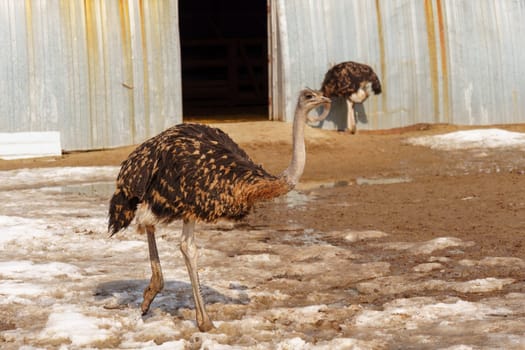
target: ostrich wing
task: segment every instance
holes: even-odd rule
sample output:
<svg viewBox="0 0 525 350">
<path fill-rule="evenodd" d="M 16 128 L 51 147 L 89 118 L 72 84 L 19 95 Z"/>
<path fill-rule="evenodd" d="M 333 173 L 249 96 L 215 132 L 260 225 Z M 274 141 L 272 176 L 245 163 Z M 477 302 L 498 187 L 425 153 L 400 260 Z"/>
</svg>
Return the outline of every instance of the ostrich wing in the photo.
<svg viewBox="0 0 525 350">
<path fill-rule="evenodd" d="M 142 200 L 152 178 L 158 172 L 159 154 L 159 144 L 161 140 L 161 135 L 159 135 L 146 141 L 135 149 L 121 165 L 121 168 L 117 180 L 117 187 L 123 190 L 128 198 L 136 197 L 140 200 Z"/>
<path fill-rule="evenodd" d="M 197 151 L 198 153 L 201 143 L 208 143 L 218 149 L 222 149 L 243 159 L 250 160 L 249 156 L 225 133 L 219 129 L 197 124 L 180 124 L 168 129 L 157 135 L 147 140 L 136 148 L 121 165 L 121 169 L 117 179 L 117 185 L 125 190 L 130 197 L 136 197 L 140 200 L 142 200 L 149 187 L 152 180 L 159 171 L 159 168 L 173 167 L 180 159 L 173 159 L 182 157 L 183 155 L 188 156 Z"/>
<path fill-rule="evenodd" d="M 227 135 L 219 129 L 197 124 L 182 124 L 167 130 L 139 146 L 124 163 L 117 182 L 128 194 L 150 204 L 152 211 L 159 217 L 169 221 L 180 218 L 213 221 L 221 217 L 239 219 L 246 215 L 256 200 L 272 198 L 285 192 L 283 180 L 268 173 L 260 166 L 254 163 L 242 149 Z"/>
</svg>

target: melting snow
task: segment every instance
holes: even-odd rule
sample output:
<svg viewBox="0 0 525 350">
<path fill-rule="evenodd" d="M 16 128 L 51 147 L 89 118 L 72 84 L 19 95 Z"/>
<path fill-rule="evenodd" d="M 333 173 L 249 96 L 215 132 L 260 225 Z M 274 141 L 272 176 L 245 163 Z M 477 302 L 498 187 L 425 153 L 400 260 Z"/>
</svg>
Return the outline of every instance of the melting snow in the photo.
<svg viewBox="0 0 525 350">
<path fill-rule="evenodd" d="M 478 320 L 486 318 L 490 319 L 494 314 L 507 315 L 513 313 L 509 309 L 501 307 L 494 307 L 480 303 L 476 303 L 459 300 L 446 303 L 440 302 L 435 304 L 431 298 L 419 297 L 421 298 L 398 299 L 390 303 L 384 304 L 384 311 L 366 311 L 357 316 L 355 321 L 357 325 L 367 327 L 379 328 L 388 325 L 398 324 L 403 325 L 408 329 L 416 329 L 421 327 L 421 323 L 435 323 L 438 325 L 452 319 L 457 323 L 469 320 Z"/>
<path fill-rule="evenodd" d="M 86 316 L 81 312 L 77 311 L 75 307 L 57 307 L 48 317 L 45 327 L 40 334 L 40 338 L 45 339 L 60 339 L 69 340 L 73 346 L 81 346 L 100 342 L 106 340 L 111 337 L 114 331 L 121 327 L 121 323 L 106 319 L 97 317 Z"/>
<path fill-rule="evenodd" d="M 435 251 L 451 247 L 468 247 L 474 244 L 471 242 L 464 242 L 458 238 L 452 237 L 441 237 L 425 242 L 398 242 L 380 243 L 376 244 L 389 249 L 404 250 L 410 250 L 417 254 L 429 254 Z"/>
<path fill-rule="evenodd" d="M 35 220 L 27 219 L 15 216 L 8 216 L 0 215 L 0 225 L 1 229 L 0 240 L 0 248 L 4 248 L 5 243 L 14 240 L 31 240 L 45 237 L 51 235 L 46 229 L 46 222 L 43 220 Z"/>
<path fill-rule="evenodd" d="M 15 281 L 4 281 L 0 282 L 0 293 L 3 297 L 0 302 L 0 304 L 8 304 L 14 302 L 18 302 L 23 303 L 25 298 L 20 298 L 22 297 L 37 296 L 42 294 L 45 290 L 45 288 L 35 284 L 31 283 L 25 283 L 21 281 L 13 280 Z"/>
<path fill-rule="evenodd" d="M 55 262 L 40 264 L 36 264 L 31 261 L 10 261 L 8 262 L 0 262 L 0 275 L 6 278 L 15 279 L 19 278 L 42 279 L 47 280 L 55 278 L 58 276 L 64 276 L 68 278 L 81 278 L 82 276 L 80 269 L 72 265 L 59 262 Z"/>
<path fill-rule="evenodd" d="M 223 230 L 201 226 L 199 236 L 203 291 L 217 329 L 209 333 L 200 333 L 195 326 L 190 284 L 178 246 L 178 238 L 160 231 L 158 243 L 166 279 L 166 288 L 155 300 L 148 315 L 140 316 L 140 303 L 150 275 L 144 238 L 129 230 L 110 240 L 106 232 L 107 194 L 49 188 L 53 186 L 112 181 L 119 171 L 115 166 L 23 170 L 0 172 L 0 316 L 0 341 L 6 349 L 84 348 L 171 349 L 369 349 L 397 347 L 418 348 L 420 344 L 433 344 L 432 348 L 477 348 L 486 341 L 488 348 L 503 347 L 516 349 L 525 346 L 524 293 L 507 294 L 496 298 L 482 298 L 482 293 L 496 291 L 513 283 L 513 279 L 487 276 L 464 281 L 440 280 L 431 276 L 435 271 L 482 266 L 525 266 L 525 262 L 519 258 L 491 257 L 455 260 L 442 253 L 461 250 L 474 244 L 454 237 L 442 237 L 426 242 L 394 242 L 392 236 L 380 231 L 337 231 L 321 234 L 297 225 L 285 233 L 270 229 L 245 231 L 228 226 Z M 383 256 L 366 256 L 353 249 L 353 245 L 367 245 L 379 250 L 385 257 L 392 251 L 417 257 L 422 262 L 397 274 Z M 448 291 L 477 294 L 476 302 L 446 296 L 444 301 L 433 297 L 401 298 L 406 291 L 423 292 Z M 381 307 L 371 306 L 365 301 L 373 296 L 386 298 Z M 282 243 L 266 244 L 265 237 L 282 236 Z M 327 237 L 337 238 L 350 246 L 331 245 Z M 363 296 L 363 303 L 348 303 L 349 297 Z M 229 240 L 220 238 L 223 233 L 236 238 Z M 501 137 L 510 135 L 497 132 L 489 135 Z M 231 249 L 242 254 L 230 255 Z"/>
<path fill-rule="evenodd" d="M 513 132 L 494 128 L 492 129 L 478 129 L 453 132 L 441 135 L 416 137 L 408 139 L 408 142 L 414 145 L 426 146 L 434 149 L 445 150 L 453 150 L 479 148 L 525 148 L 525 133 Z"/>
<path fill-rule="evenodd" d="M 58 186 L 62 186 L 70 184 L 87 182 L 91 183 L 109 181 L 114 181 L 118 174 L 119 168 L 114 166 L 101 166 L 97 167 L 73 167 L 51 168 L 24 169 L 5 171 L 0 171 L 0 190 L 6 190 Z"/>
<path fill-rule="evenodd" d="M 344 233 L 344 238 L 350 242 L 354 242 L 368 239 L 381 238 L 382 238 L 389 235 L 385 233 L 384 232 L 372 230 L 362 231 L 356 231 L 350 230 Z"/>
</svg>

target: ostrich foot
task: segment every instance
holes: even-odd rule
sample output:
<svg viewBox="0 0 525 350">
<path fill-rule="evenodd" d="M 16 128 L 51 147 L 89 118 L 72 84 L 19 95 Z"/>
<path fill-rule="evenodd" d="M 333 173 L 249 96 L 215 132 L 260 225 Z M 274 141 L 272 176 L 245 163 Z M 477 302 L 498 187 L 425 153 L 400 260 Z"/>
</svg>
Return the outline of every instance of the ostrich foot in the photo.
<svg viewBox="0 0 525 350">
<path fill-rule="evenodd" d="M 153 288 L 151 284 L 144 290 L 143 297 L 143 301 L 141 305 L 141 307 L 142 315 L 146 315 L 148 312 L 151 304 L 155 297 L 162 288 L 154 287 Z"/>
<path fill-rule="evenodd" d="M 215 327 L 212 321 L 208 318 L 208 319 L 201 321 L 197 321 L 199 330 L 202 332 L 207 332 L 215 328 Z"/>
</svg>

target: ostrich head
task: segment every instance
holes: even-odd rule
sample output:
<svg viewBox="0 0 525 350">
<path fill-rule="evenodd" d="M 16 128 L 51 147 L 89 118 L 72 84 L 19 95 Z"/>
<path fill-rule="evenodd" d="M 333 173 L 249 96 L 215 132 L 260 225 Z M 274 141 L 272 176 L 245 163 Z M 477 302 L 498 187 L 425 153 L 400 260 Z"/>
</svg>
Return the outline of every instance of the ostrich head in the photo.
<svg viewBox="0 0 525 350">
<path fill-rule="evenodd" d="M 307 121 L 312 122 L 317 122 L 325 119 L 329 113 L 331 104 L 331 100 L 323 95 L 322 92 L 308 88 L 306 88 L 300 92 L 298 102 L 297 109 L 302 111 L 307 117 Z M 321 106 L 323 106 L 323 112 L 321 116 L 315 117 L 308 115 L 311 110 Z"/>
</svg>

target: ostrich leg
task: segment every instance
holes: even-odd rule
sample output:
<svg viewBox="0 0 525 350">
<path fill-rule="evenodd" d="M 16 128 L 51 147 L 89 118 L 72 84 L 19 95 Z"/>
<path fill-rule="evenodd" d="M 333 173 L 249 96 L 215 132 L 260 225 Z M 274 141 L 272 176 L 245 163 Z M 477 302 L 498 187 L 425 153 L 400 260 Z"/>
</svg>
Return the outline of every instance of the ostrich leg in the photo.
<svg viewBox="0 0 525 350">
<path fill-rule="evenodd" d="M 355 104 L 349 99 L 346 99 L 347 109 L 347 127 L 349 131 L 353 134 L 355 134 L 356 130 L 356 122 L 353 105 Z"/>
<path fill-rule="evenodd" d="M 211 330 L 214 326 L 207 313 L 201 292 L 201 288 L 197 270 L 197 248 L 194 239 L 194 233 L 195 221 L 183 221 L 182 236 L 180 247 L 182 253 L 186 264 L 191 282 L 194 301 L 196 312 L 196 319 L 198 327 L 203 332 Z"/>
<path fill-rule="evenodd" d="M 143 301 L 141 307 L 142 313 L 143 315 L 147 313 L 149 309 L 151 303 L 157 294 L 159 292 L 163 289 L 164 285 L 164 281 L 157 249 L 155 237 L 155 226 L 146 225 L 146 231 L 147 235 L 149 252 L 152 274 L 149 285 L 144 291 L 143 297 Z"/>
</svg>

